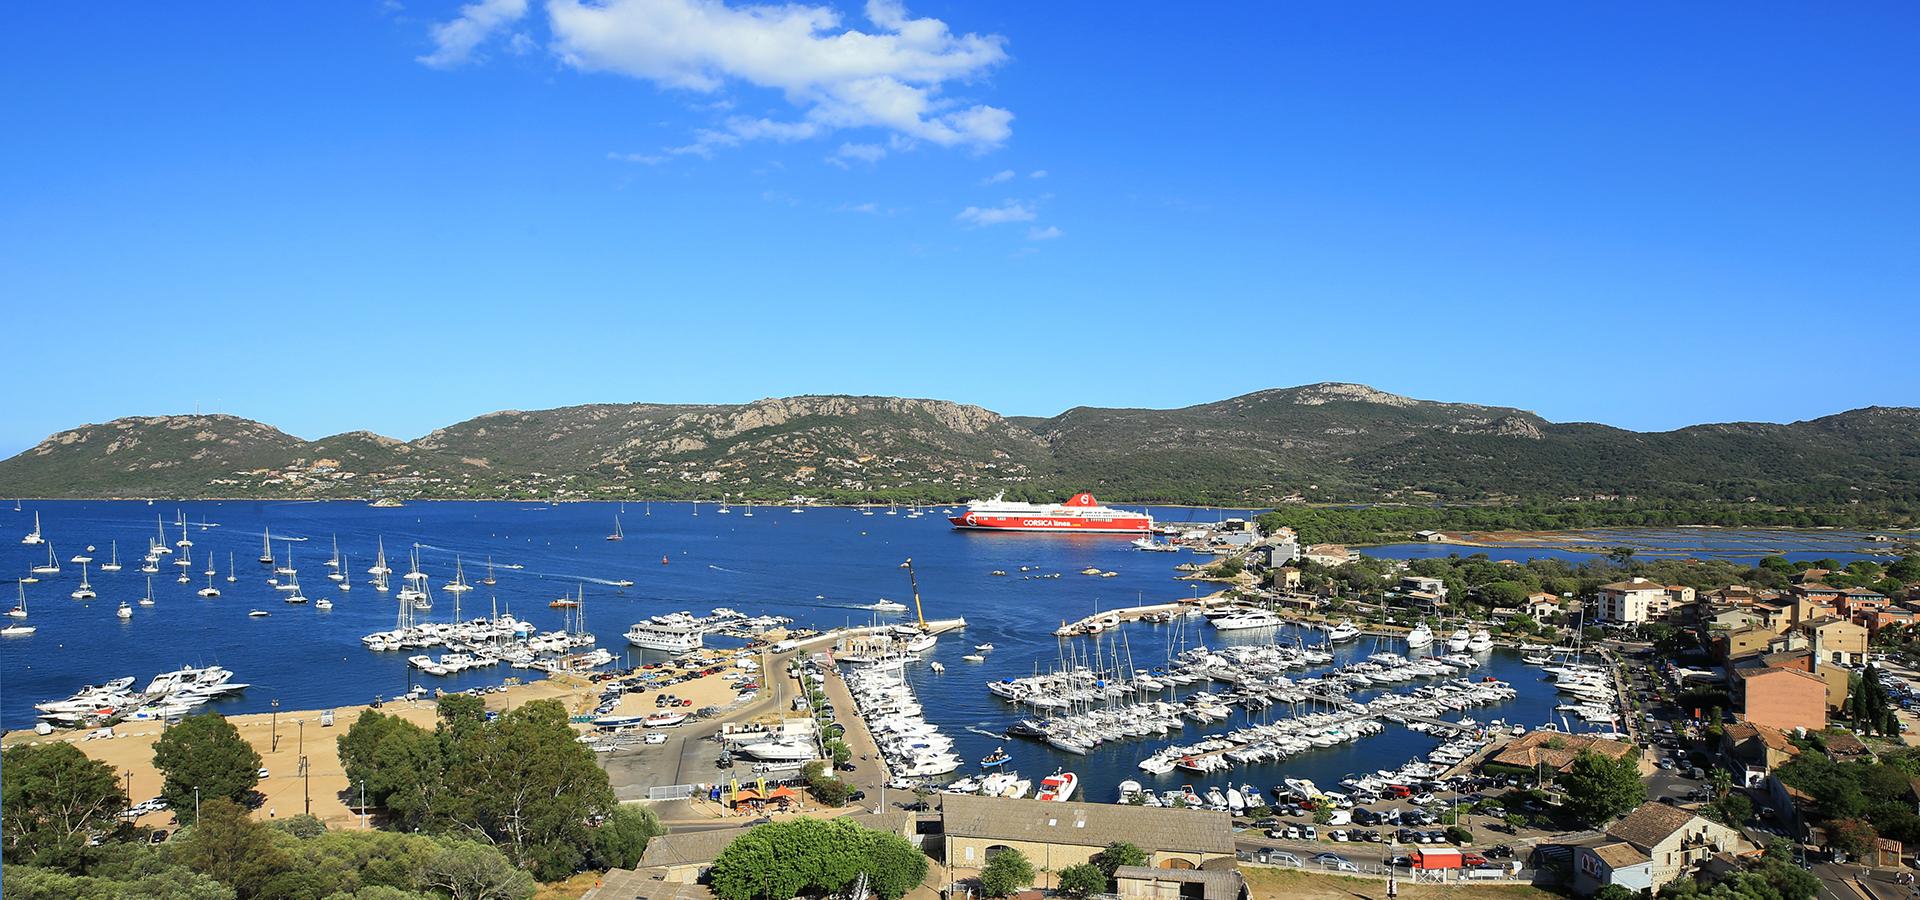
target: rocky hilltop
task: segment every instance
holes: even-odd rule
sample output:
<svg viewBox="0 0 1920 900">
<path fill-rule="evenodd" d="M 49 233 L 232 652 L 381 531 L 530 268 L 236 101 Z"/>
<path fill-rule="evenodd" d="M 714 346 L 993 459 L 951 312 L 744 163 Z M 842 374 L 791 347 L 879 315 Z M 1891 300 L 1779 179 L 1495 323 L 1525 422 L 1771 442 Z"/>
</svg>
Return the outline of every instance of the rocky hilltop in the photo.
<svg viewBox="0 0 1920 900">
<path fill-rule="evenodd" d="M 1418 400 L 1355 384 L 1325 383 L 1264 391 L 1180 409 L 1075 408 L 1049 418 L 1007 417 L 977 406 L 938 400 L 853 396 L 798 396 L 735 404 L 602 404 L 485 414 L 407 442 L 359 430 L 308 442 L 258 422 L 221 415 L 132 417 L 64 431 L 0 464 L 0 495 L 84 497 L 104 496 L 659 498 L 819 497 L 837 500 L 954 500 L 998 490 L 1038 499 L 1089 488 L 1112 500 L 1223 502 L 1613 498 L 1830 503 L 1920 498 L 1920 409 L 1867 408 L 1794 424 L 1728 423 L 1646 434 L 1592 424 L 1557 424 L 1521 409 Z"/>
</svg>

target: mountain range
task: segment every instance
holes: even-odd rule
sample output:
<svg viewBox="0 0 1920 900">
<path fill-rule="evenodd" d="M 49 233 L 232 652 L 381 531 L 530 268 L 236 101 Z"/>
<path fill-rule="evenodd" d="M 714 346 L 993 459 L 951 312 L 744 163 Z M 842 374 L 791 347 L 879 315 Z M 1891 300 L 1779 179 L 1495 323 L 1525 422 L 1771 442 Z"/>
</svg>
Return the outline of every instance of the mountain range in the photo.
<svg viewBox="0 0 1920 900">
<path fill-rule="evenodd" d="M 1108 500 L 1212 503 L 1485 501 L 1602 498 L 1824 504 L 1920 499 L 1920 408 L 1869 407 L 1790 424 L 1728 422 L 1648 434 L 1589 423 L 1554 423 L 1521 409 L 1417 400 L 1354 384 L 1326 383 L 1262 391 L 1211 403 L 1166 410 L 1078 407 L 1049 418 L 1007 417 L 977 406 L 938 400 L 856 396 L 800 396 L 726 405 L 604 404 L 484 414 L 407 442 L 359 430 L 308 442 L 257 421 L 224 415 L 134 416 L 62 431 L 0 464 L 0 497 L 271 497 L 754 498 L 775 502 L 795 495 L 837 500 L 951 501 L 1004 490 L 1013 497 L 1054 498 L 1085 488 Z"/>
</svg>

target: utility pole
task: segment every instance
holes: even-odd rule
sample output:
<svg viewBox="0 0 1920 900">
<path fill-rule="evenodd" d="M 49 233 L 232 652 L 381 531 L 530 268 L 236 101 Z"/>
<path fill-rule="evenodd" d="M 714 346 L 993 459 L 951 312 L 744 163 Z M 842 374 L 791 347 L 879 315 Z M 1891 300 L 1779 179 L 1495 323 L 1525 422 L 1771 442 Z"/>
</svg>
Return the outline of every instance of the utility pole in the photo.
<svg viewBox="0 0 1920 900">
<path fill-rule="evenodd" d="M 270 747 L 270 752 L 277 752 L 277 711 L 280 705 L 280 701 L 276 698 L 269 701 L 272 709 Z"/>
<path fill-rule="evenodd" d="M 1397 867 L 1394 863 L 1396 844 L 1392 836 L 1389 836 L 1387 854 L 1387 861 L 1388 875 L 1386 897 L 1392 900 L 1397 897 Z"/>
<path fill-rule="evenodd" d="M 200 789 L 197 785 L 193 787 L 194 793 L 194 820 L 197 825 L 200 812 Z"/>
<path fill-rule="evenodd" d="M 360 816 L 364 828 L 368 828 L 368 819 L 364 780 L 360 780 L 361 799 L 360 806 Z"/>
<path fill-rule="evenodd" d="M 298 722 L 299 730 L 298 747 L 299 751 L 298 764 L 298 772 L 303 780 L 303 792 L 304 812 L 310 816 L 311 810 L 310 781 L 310 768 L 308 759 L 304 752 L 304 719 Z"/>
</svg>

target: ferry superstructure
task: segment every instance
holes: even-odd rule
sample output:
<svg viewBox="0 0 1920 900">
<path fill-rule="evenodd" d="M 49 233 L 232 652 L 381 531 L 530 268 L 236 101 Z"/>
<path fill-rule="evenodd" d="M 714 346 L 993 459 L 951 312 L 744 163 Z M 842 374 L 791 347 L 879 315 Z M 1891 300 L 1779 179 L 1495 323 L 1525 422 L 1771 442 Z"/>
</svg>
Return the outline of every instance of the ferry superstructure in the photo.
<svg viewBox="0 0 1920 900">
<path fill-rule="evenodd" d="M 966 511 L 949 519 L 955 528 L 967 530 L 1142 534 L 1149 532 L 1153 526 L 1152 517 L 1146 513 L 1117 509 L 1100 505 L 1090 492 L 1080 492 L 1063 503 L 1039 504 L 1004 500 L 1004 493 L 996 494 L 992 499 L 970 501 Z"/>
</svg>

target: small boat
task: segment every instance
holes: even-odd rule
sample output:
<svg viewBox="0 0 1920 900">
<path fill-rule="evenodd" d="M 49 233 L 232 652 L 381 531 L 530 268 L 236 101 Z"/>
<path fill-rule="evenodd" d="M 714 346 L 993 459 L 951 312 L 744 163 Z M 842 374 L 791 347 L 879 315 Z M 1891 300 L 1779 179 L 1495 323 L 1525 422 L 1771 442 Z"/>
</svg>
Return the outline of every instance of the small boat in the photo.
<svg viewBox="0 0 1920 900">
<path fill-rule="evenodd" d="M 606 541 L 624 541 L 624 535 L 618 515 L 615 515 L 613 531 L 606 536 Z"/>
<path fill-rule="evenodd" d="M 974 650 L 982 653 L 994 650 L 994 645 L 990 643 L 975 644 Z"/>
<path fill-rule="evenodd" d="M 16 607 L 6 613 L 7 617 L 22 619 L 26 618 L 28 614 L 26 599 L 24 591 L 24 585 L 17 585 L 19 598 Z"/>
<path fill-rule="evenodd" d="M 268 617 L 272 613 L 265 611 L 256 609 L 249 611 L 248 616 L 254 618 Z"/>
<path fill-rule="evenodd" d="M 1000 766 L 1010 761 L 1012 757 L 1002 747 L 996 747 L 995 751 L 986 756 L 980 761 L 980 765 L 985 768 L 992 768 Z"/>
<path fill-rule="evenodd" d="M 612 585 L 619 587 L 632 587 L 635 583 L 630 580 L 623 579 L 619 580 L 612 581 Z"/>
<path fill-rule="evenodd" d="M 945 665 L 937 661 L 935 661 L 930 664 L 930 669 L 936 673 L 944 673 L 945 669 Z"/>
<path fill-rule="evenodd" d="M 113 541 L 110 546 L 111 550 L 109 562 L 101 566 L 102 572 L 117 572 L 122 570 L 122 564 L 118 563 L 117 552 L 117 541 Z"/>
<path fill-rule="evenodd" d="M 12 623 L 0 628 L 0 636 L 8 637 L 27 636 L 36 632 L 38 627 L 28 624 Z"/>
<path fill-rule="evenodd" d="M 263 552 L 259 558 L 259 562 L 264 565 L 272 565 L 275 561 L 271 551 L 271 543 L 270 528 L 264 530 L 263 535 Z"/>
<path fill-rule="evenodd" d="M 481 581 L 482 585 L 492 586 L 496 584 L 496 580 L 493 571 L 493 561 L 489 555 L 487 565 L 487 574 Z"/>
<path fill-rule="evenodd" d="M 1057 772 L 1042 780 L 1036 799 L 1044 801 L 1053 801 L 1064 802 L 1070 799 L 1077 785 L 1077 774 L 1070 772 Z"/>
<path fill-rule="evenodd" d="M 644 720 L 645 727 L 671 727 L 679 725 L 687 719 L 687 713 L 661 711 L 647 715 Z"/>
<path fill-rule="evenodd" d="M 327 598 L 321 598 L 314 603 L 315 608 L 321 610 L 329 610 L 333 608 L 334 604 L 332 600 Z"/>
<path fill-rule="evenodd" d="M 132 607 L 123 600 L 119 606 L 116 613 L 117 617 L 123 620 L 127 620 L 131 618 L 133 613 Z"/>
<path fill-rule="evenodd" d="M 22 544 L 27 545 L 35 545 L 44 543 L 39 514 L 36 510 L 34 529 L 22 538 Z"/>
<path fill-rule="evenodd" d="M 206 587 L 196 592 L 198 596 L 209 599 L 221 596 L 221 591 L 214 586 L 214 577 L 209 573 Z M 150 604 L 151 600 L 145 600 L 142 604 Z"/>
<path fill-rule="evenodd" d="M 226 582 L 233 583 L 237 581 L 233 560 L 233 555 L 230 551 L 229 567 L 228 574 L 226 578 Z"/>
<path fill-rule="evenodd" d="M 985 657 L 983 655 L 975 653 L 976 654 L 968 654 L 963 656 L 962 659 L 969 662 L 980 663 L 985 661 Z"/>
</svg>

